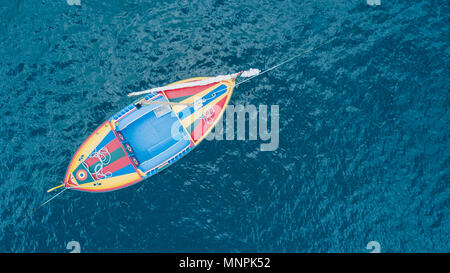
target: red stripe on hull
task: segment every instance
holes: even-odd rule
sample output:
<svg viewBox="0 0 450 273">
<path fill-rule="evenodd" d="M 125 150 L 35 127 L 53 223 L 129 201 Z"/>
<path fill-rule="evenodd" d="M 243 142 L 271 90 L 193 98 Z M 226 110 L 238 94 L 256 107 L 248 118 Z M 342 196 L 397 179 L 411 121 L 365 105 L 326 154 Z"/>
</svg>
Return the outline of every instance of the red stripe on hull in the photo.
<svg viewBox="0 0 450 273">
<path fill-rule="evenodd" d="M 107 174 L 108 172 L 112 173 L 126 166 L 131 164 L 131 160 L 125 154 L 125 156 L 119 159 L 108 165 L 103 167 L 102 172 L 103 174 Z M 96 180 L 97 180 L 104 177 L 97 178 L 94 173 L 93 175 Z"/>
<path fill-rule="evenodd" d="M 166 95 L 168 99 L 180 97 L 185 96 L 191 96 L 201 92 L 219 83 L 217 81 L 216 83 L 212 83 L 207 85 L 190 87 L 184 88 L 176 89 L 165 91 L 164 92 Z"/>
</svg>

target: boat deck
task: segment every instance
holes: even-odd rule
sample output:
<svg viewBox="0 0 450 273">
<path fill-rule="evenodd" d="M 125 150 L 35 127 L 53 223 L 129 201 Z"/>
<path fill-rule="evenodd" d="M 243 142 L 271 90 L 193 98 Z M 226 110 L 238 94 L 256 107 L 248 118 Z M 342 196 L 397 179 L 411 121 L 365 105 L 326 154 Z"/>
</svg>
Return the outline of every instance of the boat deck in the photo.
<svg viewBox="0 0 450 273">
<path fill-rule="evenodd" d="M 179 120 L 168 105 L 160 104 L 148 104 L 134 111 L 122 119 L 118 124 L 116 128 L 123 136 L 125 140 L 124 143 L 130 145 L 134 154 L 130 155 L 135 157 L 139 163 L 138 168 L 144 173 L 158 166 L 172 157 L 190 145 L 189 137 L 182 126 Z M 167 101 L 162 95 L 153 100 L 162 102 Z"/>
</svg>

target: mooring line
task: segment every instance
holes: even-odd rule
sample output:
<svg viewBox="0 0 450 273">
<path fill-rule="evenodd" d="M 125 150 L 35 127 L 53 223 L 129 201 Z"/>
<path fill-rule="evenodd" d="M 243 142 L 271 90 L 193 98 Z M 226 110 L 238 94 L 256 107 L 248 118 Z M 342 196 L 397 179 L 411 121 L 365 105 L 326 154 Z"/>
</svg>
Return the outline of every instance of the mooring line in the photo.
<svg viewBox="0 0 450 273">
<path fill-rule="evenodd" d="M 336 37 L 333 37 L 325 42 L 318 45 L 309 49 L 303 51 L 296 55 L 285 60 L 280 63 L 269 68 L 263 71 L 240 82 L 235 84 L 235 86 L 237 86 L 250 80 L 261 75 L 277 68 L 284 64 L 285 64 L 292 61 L 297 58 L 305 54 L 315 50 L 325 45 L 331 43 L 334 39 L 335 41 Z"/>
<path fill-rule="evenodd" d="M 33 210 L 30 216 L 36 212 L 39 209 L 50 202 L 51 201 L 60 195 L 67 190 L 80 188 L 84 188 L 93 187 L 91 186 L 75 186 L 71 187 L 65 187 L 63 190 L 56 194 L 52 197 L 37 207 Z M 64 185 L 65 184 L 62 184 L 50 190 L 52 190 L 56 188 L 58 188 Z"/>
<path fill-rule="evenodd" d="M 243 83 L 244 83 L 253 79 L 254 78 L 264 74 L 273 70 L 285 64 L 290 62 L 299 57 L 303 55 L 313 51 L 325 45 L 330 43 L 337 38 L 335 37 L 332 38 L 316 46 L 306 50 L 302 51 L 299 53 L 265 70 L 261 72 L 258 71 L 253 75 L 242 81 L 237 83 L 235 83 L 234 87 L 236 87 Z M 138 94 L 142 94 L 147 91 L 140 91 L 142 92 L 137 92 L 131 93 L 127 96 L 133 96 Z M 225 90 L 229 87 L 226 87 L 215 91 L 218 92 Z M 238 75 L 239 76 L 240 73 L 236 73 L 236 79 Z M 157 87 L 153 89 L 162 88 L 164 87 L 162 87 Z M 250 69 L 250 71 L 256 70 L 258 69 Z M 223 76 L 216 76 L 219 77 L 225 77 Z M 149 102 L 147 103 L 151 103 L 153 102 Z"/>
<path fill-rule="evenodd" d="M 64 188 L 63 190 L 56 194 L 52 197 L 33 210 L 32 214 L 33 214 L 39 209 L 51 201 L 64 192 L 70 188 Z"/>
</svg>

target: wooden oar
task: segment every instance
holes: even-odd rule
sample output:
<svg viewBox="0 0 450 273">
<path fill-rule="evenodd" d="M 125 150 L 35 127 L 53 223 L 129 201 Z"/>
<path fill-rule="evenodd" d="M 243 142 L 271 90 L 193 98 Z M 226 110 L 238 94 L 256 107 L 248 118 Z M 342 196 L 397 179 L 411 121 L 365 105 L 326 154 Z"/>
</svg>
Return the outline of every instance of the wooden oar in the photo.
<svg viewBox="0 0 450 273">
<path fill-rule="evenodd" d="M 191 103 L 172 102 L 158 101 L 145 101 L 144 104 L 156 104 L 173 105 L 178 105 L 193 106 L 193 104 Z"/>
<path fill-rule="evenodd" d="M 48 193 L 65 185 L 64 183 L 60 185 L 59 185 L 48 190 L 47 191 Z"/>
</svg>

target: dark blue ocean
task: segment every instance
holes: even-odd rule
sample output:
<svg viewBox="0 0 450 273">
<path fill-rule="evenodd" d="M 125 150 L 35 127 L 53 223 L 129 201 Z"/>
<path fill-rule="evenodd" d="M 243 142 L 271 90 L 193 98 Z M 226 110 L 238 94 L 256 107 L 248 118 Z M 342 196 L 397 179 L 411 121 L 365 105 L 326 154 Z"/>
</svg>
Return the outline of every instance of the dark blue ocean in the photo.
<svg viewBox="0 0 450 273">
<path fill-rule="evenodd" d="M 449 24 L 450 4 L 446 1 L 381 1 L 381 5 L 368 5 L 365 0 L 255 1 L 219 0 L 186 1 L 0 0 L 0 252 L 67 252 L 67 242 L 78 241 L 82 252 L 368 252 L 366 247 L 370 241 L 378 241 L 382 252 L 450 252 L 450 199 Z M 32 215 L 32 210 L 57 192 L 46 193 L 47 189 L 62 183 L 67 166 L 77 148 L 103 121 L 134 100 L 125 94 L 192 77 L 228 74 L 251 68 L 267 69 L 281 61 L 332 38 L 332 42 L 274 70 L 239 86 L 230 101 L 231 105 L 279 105 L 279 148 L 272 152 L 260 151 L 261 140 L 207 141 L 162 173 L 134 186 L 116 192 L 97 194 L 68 190 Z"/>
</svg>

